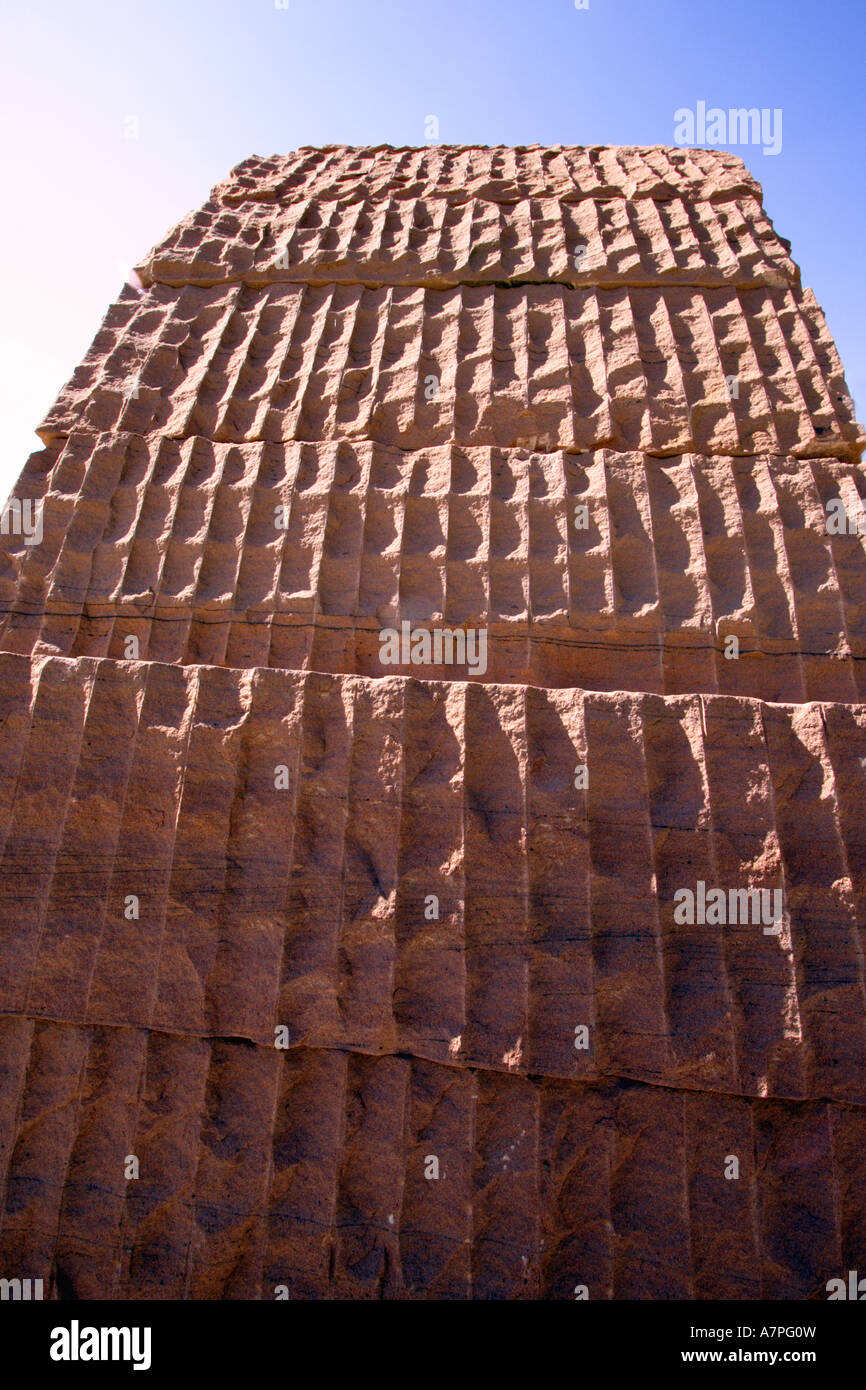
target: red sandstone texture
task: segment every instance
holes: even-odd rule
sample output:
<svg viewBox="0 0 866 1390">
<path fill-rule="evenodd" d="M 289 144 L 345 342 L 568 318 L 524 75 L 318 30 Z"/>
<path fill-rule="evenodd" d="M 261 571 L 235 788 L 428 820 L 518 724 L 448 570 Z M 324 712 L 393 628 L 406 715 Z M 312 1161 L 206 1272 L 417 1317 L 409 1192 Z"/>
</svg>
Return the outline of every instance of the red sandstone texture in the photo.
<svg viewBox="0 0 866 1390">
<path fill-rule="evenodd" d="M 835 500 L 855 514 L 866 486 L 863 467 L 843 459 L 667 457 L 602 450 L 587 454 L 441 445 L 410 451 L 363 442 L 219 445 L 199 436 L 184 440 L 79 431 L 32 456 L 15 492 L 43 501 L 44 539 L 39 546 L 8 536 L 0 574 L 0 651 L 124 657 L 126 637 L 137 636 L 140 656 L 164 662 L 265 666 L 380 676 L 379 631 L 394 622 L 473 624 L 488 630 L 488 669 L 472 679 L 667 693 L 745 693 L 771 700 L 863 699 L 866 679 L 866 616 L 862 535 L 826 532 L 826 508 Z M 734 633 L 740 641 L 739 661 L 724 658 L 724 638 Z M 285 529 L 274 529 L 275 510 L 285 508 Z"/>
<path fill-rule="evenodd" d="M 246 283 L 378 281 L 385 284 L 421 284 L 443 288 L 465 282 L 523 281 L 574 284 L 690 284 L 752 286 L 797 283 L 797 271 L 786 244 L 779 241 L 757 198 L 687 202 L 683 198 L 565 202 L 550 197 L 526 198 L 515 204 L 473 198 L 455 203 L 436 195 L 413 198 L 323 200 L 309 198 L 277 205 L 246 203 L 228 209 L 224 202 L 212 202 L 183 221 L 137 270 L 144 284 L 210 284 L 242 278 Z"/>
<path fill-rule="evenodd" d="M 523 147 L 435 146 L 416 148 L 330 146 L 322 148 L 304 147 L 285 156 L 252 157 L 238 165 L 212 192 L 213 202 L 234 205 L 260 201 L 281 204 L 313 197 L 323 201 L 336 198 L 412 198 L 426 195 L 460 203 L 472 197 L 508 204 L 529 197 L 553 197 L 565 203 L 620 197 L 633 202 L 646 197 L 666 199 L 682 196 L 693 202 L 762 196 L 760 187 L 739 158 L 726 151 L 657 147 Z"/>
<path fill-rule="evenodd" d="M 866 1265 L 866 696 L 866 541 L 856 529 L 827 529 L 828 508 L 861 512 L 863 439 L 822 312 L 762 209 L 760 188 L 734 155 L 667 149 L 338 149 L 245 161 L 141 263 L 142 293 L 126 288 L 46 421 L 13 497 L 41 503 L 42 537 L 2 536 L 0 575 L 0 1276 L 42 1278 L 53 1297 L 571 1299 L 825 1297 L 826 1281 Z M 381 629 L 484 629 L 485 668 L 382 663 Z M 777 923 L 678 921 L 675 894 L 696 885 L 781 894 Z"/>
<path fill-rule="evenodd" d="M 47 446 L 75 431 L 122 431 L 173 438 L 202 435 L 216 442 L 367 439 L 408 449 L 443 443 L 582 452 L 599 447 L 669 456 L 692 451 L 712 455 L 790 454 L 858 459 L 864 442 L 831 337 L 811 291 L 787 288 L 572 288 L 558 284 L 460 286 L 449 290 L 404 286 L 278 284 L 253 287 L 239 281 L 209 288 L 154 285 L 142 295 L 130 289 L 110 311 L 93 345 L 38 431 Z"/>
</svg>

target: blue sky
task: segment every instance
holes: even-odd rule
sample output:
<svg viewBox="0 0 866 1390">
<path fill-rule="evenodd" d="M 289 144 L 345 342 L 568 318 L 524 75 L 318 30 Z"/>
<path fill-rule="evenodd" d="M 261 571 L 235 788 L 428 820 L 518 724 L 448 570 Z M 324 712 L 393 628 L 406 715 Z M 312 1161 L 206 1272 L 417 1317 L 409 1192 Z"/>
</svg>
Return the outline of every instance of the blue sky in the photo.
<svg viewBox="0 0 866 1390">
<path fill-rule="evenodd" d="M 827 313 L 861 417 L 866 409 L 866 307 L 862 247 L 866 97 L 861 75 L 866 26 L 865 0 L 724 0 L 708 6 L 693 0 L 593 0 L 582 10 L 571 0 L 366 0 L 289 0 L 285 9 L 272 0 L 151 0 L 148 4 L 43 1 L 7 9 L 0 52 L 0 105 L 7 214 L 0 225 L 4 315 L 0 347 L 0 399 L 4 420 L 0 488 L 4 496 L 37 442 L 32 431 L 85 351 L 131 265 L 241 159 L 310 144 L 424 144 L 426 117 L 436 114 L 442 143 L 673 144 L 676 110 L 695 106 L 782 108 L 782 147 L 774 156 L 752 146 L 734 146 L 764 187 L 765 205 Z M 127 138 L 131 116 L 138 122 L 138 138 Z"/>
</svg>

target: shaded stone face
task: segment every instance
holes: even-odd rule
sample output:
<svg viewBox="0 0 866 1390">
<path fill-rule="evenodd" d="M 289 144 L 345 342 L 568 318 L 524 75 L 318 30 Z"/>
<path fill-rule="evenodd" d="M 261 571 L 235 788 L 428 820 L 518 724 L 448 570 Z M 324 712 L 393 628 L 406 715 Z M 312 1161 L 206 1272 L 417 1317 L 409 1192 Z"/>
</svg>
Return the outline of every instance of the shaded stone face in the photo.
<svg viewBox="0 0 866 1390">
<path fill-rule="evenodd" d="M 332 148 L 244 162 L 143 261 L 44 423 L 0 535 L 0 1275 L 88 1298 L 799 1298 L 866 1265 L 866 980 L 866 758 L 863 438 L 821 310 L 762 208 L 761 191 L 737 157 L 716 151 L 618 148 Z"/>
</svg>

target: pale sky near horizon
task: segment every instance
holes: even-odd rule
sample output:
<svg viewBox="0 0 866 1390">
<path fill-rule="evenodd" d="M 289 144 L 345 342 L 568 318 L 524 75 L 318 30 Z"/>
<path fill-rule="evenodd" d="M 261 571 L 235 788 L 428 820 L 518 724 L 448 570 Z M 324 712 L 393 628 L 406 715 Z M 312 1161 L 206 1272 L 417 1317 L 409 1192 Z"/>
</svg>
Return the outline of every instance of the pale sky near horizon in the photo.
<svg viewBox="0 0 866 1390">
<path fill-rule="evenodd" d="M 764 187 L 765 206 L 827 314 L 861 418 L 866 412 L 862 235 L 866 96 L 858 79 L 866 30 L 865 0 L 734 0 L 706 7 L 691 0 L 593 0 L 579 10 L 573 0 L 366 0 L 287 0 L 153 0 L 147 6 L 102 0 L 10 6 L 6 0 L 0 50 L 0 99 L 6 215 L 0 223 L 4 312 L 0 348 L 0 399 L 4 420 L 0 488 L 4 498 L 38 440 L 33 431 L 89 345 L 130 267 L 243 158 L 327 143 L 424 145 L 427 116 L 438 116 L 440 141 L 449 144 L 673 144 L 678 109 L 708 107 L 782 110 L 781 147 L 774 155 L 752 145 L 731 145 Z"/>
</svg>

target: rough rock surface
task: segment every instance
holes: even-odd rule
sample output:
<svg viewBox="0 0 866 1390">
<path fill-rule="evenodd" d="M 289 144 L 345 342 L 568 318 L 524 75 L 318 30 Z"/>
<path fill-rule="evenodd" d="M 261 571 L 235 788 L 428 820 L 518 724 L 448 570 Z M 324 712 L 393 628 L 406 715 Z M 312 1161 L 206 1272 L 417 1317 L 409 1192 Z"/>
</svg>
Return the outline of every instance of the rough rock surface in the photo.
<svg viewBox="0 0 866 1390">
<path fill-rule="evenodd" d="M 668 149 L 337 149 L 245 161 L 141 263 L 142 291 L 126 288 L 45 423 L 13 499 L 41 504 L 42 536 L 0 540 L 0 1277 L 42 1278 L 54 1298 L 317 1298 L 809 1298 L 866 1261 L 866 563 L 863 533 L 826 529 L 830 505 L 858 516 L 866 490 L 858 426 L 823 314 L 762 209 L 760 188 L 732 154 Z M 380 629 L 485 629 L 485 668 L 381 663 Z M 681 922 L 676 894 L 697 886 L 780 896 L 777 921 Z"/>
<path fill-rule="evenodd" d="M 44 539 L 37 547 L 10 536 L 0 560 L 0 650 L 123 657 L 127 636 L 137 636 L 140 656 L 157 661 L 257 666 L 381 675 L 378 631 L 401 617 L 432 627 L 438 622 L 484 626 L 489 636 L 486 672 L 463 678 L 595 689 L 748 694 L 771 700 L 852 700 L 866 695 L 866 613 L 862 535 L 825 532 L 826 506 L 836 500 L 855 513 L 866 490 L 864 468 L 843 460 L 685 455 L 668 459 L 605 450 L 583 454 L 440 445 L 410 452 L 365 441 L 228 445 L 207 440 L 79 431 L 32 457 L 15 492 L 43 499 Z M 741 659 L 724 658 L 724 639 L 738 635 Z M 285 508 L 285 530 L 274 529 L 277 508 Z"/>
<path fill-rule="evenodd" d="M 232 206 L 255 200 L 281 204 L 313 197 L 324 202 L 337 198 L 413 198 L 426 196 L 461 203 L 472 197 L 508 204 L 530 197 L 552 197 L 567 203 L 616 197 L 627 199 L 687 197 L 691 202 L 722 201 L 745 196 L 761 197 L 761 188 L 738 157 L 726 151 L 663 147 L 539 147 L 433 146 L 416 148 L 330 146 L 322 148 L 303 147 L 285 156 L 250 157 L 213 190 L 212 200 Z"/>
<path fill-rule="evenodd" d="M 208 288 L 155 285 L 141 295 L 129 288 L 110 311 L 87 356 L 38 430 L 47 445 L 75 430 L 128 432 L 176 438 L 198 435 L 223 442 L 368 439 L 409 450 L 437 443 L 580 451 L 603 447 L 668 456 L 691 451 L 712 455 L 766 453 L 858 458 L 864 442 L 835 348 L 813 294 L 792 289 L 576 288 L 555 284 L 517 286 L 461 285 L 449 291 L 410 286 L 280 284 L 258 287 L 234 283 Z"/>
<path fill-rule="evenodd" d="M 550 197 L 524 199 L 518 203 L 497 203 L 474 198 L 457 204 L 434 196 L 373 201 L 305 199 L 278 205 L 246 203 L 235 209 L 214 201 L 187 218 L 136 268 L 143 283 L 210 284 L 241 279 L 248 285 L 273 281 L 417 283 L 445 288 L 463 282 L 525 281 L 576 284 L 733 284 L 743 287 L 797 283 L 797 269 L 755 197 L 720 202 L 648 199 L 627 203 L 623 198 L 565 203 Z"/>
<path fill-rule="evenodd" d="M 3 656 L 2 796 L 7 829 L 0 869 L 0 914 L 8 925 L 0 979 L 0 1009 L 64 1021 L 243 1037 L 267 1046 L 279 1022 L 303 1045 L 408 1053 L 449 1064 L 572 1078 L 627 1077 L 665 1085 L 769 1097 L 827 1096 L 866 1104 L 866 1019 L 863 1012 L 866 881 L 860 810 L 866 790 L 866 723 L 861 709 L 842 704 L 783 706 L 743 698 L 600 694 L 522 686 L 116 662 Z M 776 937 L 755 926 L 676 926 L 671 898 L 684 873 L 711 884 L 784 889 L 786 910 Z M 591 1025 L 593 1049 L 574 1050 L 576 1024 Z M 425 920 L 426 893 L 438 895 L 439 919 Z M 128 892 L 139 897 L 139 918 L 123 915 Z M 588 768 L 588 789 L 573 787 L 576 765 Z M 275 786 L 274 768 L 284 765 L 288 786 Z"/>
<path fill-rule="evenodd" d="M 588 1287 L 592 1299 L 821 1297 L 829 1270 L 862 1267 L 866 1111 L 821 1098 L 802 1106 L 614 1081 L 592 1084 L 452 1067 L 413 1057 L 300 1047 L 283 1054 L 230 1037 L 200 1037 L 129 1028 L 74 1027 L 34 1017 L 0 1018 L 0 1114 L 27 1132 L 8 1162 L 3 1261 L 33 1278 L 50 1266 L 78 1298 L 268 1299 L 282 1285 L 293 1298 L 573 1299 L 576 1285 Z M 719 1180 L 723 1154 L 742 1155 L 739 1181 Z M 122 1167 L 129 1152 L 140 1157 L 142 1180 L 125 1182 Z M 439 1180 L 424 1179 L 429 1155 L 439 1158 Z"/>
</svg>

